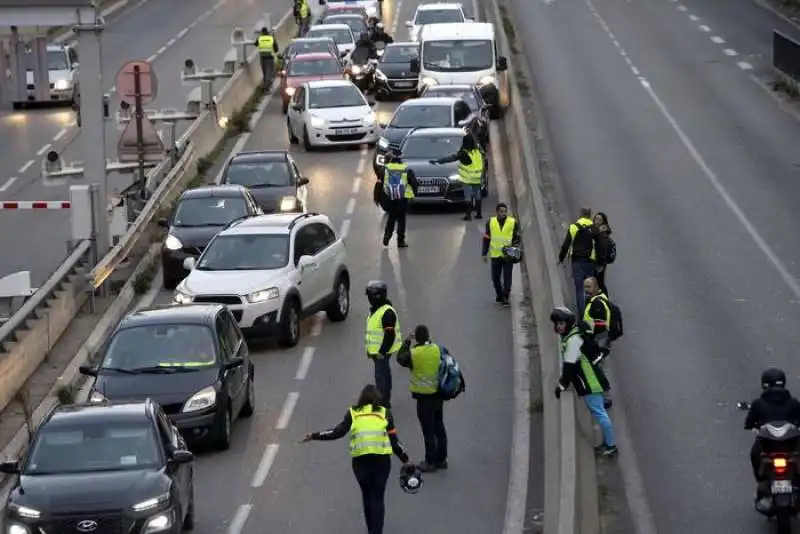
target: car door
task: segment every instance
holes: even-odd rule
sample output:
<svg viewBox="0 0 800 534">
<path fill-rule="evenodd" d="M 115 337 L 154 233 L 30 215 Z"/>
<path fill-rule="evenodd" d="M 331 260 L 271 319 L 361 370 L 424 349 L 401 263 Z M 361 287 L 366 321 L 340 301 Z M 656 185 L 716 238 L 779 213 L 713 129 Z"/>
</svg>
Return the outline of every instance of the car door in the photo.
<svg viewBox="0 0 800 534">
<path fill-rule="evenodd" d="M 289 115 L 289 120 L 292 121 L 292 130 L 296 136 L 301 136 L 303 131 L 304 122 L 303 119 L 303 115 L 305 111 L 306 103 L 305 105 L 306 85 L 301 85 L 294 94 L 290 107 L 288 111 Z M 299 109 L 294 108 L 294 104 L 300 104 Z"/>
<path fill-rule="evenodd" d="M 239 389 L 239 385 L 237 381 L 240 377 L 237 377 L 235 373 L 236 369 L 230 370 L 225 370 L 223 366 L 232 361 L 233 355 L 233 348 L 227 335 L 224 317 L 221 313 L 215 317 L 214 325 L 215 335 L 218 341 L 219 355 L 221 364 L 219 373 L 222 391 L 223 389 L 225 396 L 231 404 L 232 416 L 236 414 L 235 406 L 236 396 Z"/>
<path fill-rule="evenodd" d="M 244 362 L 243 364 L 227 371 L 231 381 L 232 395 L 232 400 L 234 408 L 234 416 L 238 415 L 246 400 L 246 393 L 249 374 L 249 351 L 244 339 L 236 325 L 236 321 L 229 310 L 225 310 L 221 315 L 224 323 L 226 341 L 231 350 L 231 359 L 236 358 L 241 358 Z"/>
<path fill-rule="evenodd" d="M 186 449 L 186 444 L 175 428 L 169 421 L 162 409 L 158 407 L 156 413 L 156 419 L 161 443 L 165 452 L 166 459 L 168 460 L 167 474 L 174 482 L 178 488 L 179 497 L 182 509 L 185 513 L 189 505 L 190 496 L 191 472 L 190 464 L 175 464 L 168 461 L 174 451 L 179 450 Z"/>
<path fill-rule="evenodd" d="M 247 203 L 248 208 L 248 212 L 251 216 L 262 215 L 263 211 L 259 206 L 257 202 L 248 189 L 245 193 L 245 199 Z"/>
<path fill-rule="evenodd" d="M 331 296 L 334 290 L 334 284 L 337 266 L 341 263 L 340 255 L 344 253 L 343 249 L 335 247 L 337 239 L 336 234 L 333 229 L 323 223 L 314 223 L 308 226 L 314 226 L 315 232 L 316 246 L 319 250 L 317 254 L 320 266 L 320 276 L 322 284 L 322 293 L 321 298 L 324 299 Z"/>
<path fill-rule="evenodd" d="M 309 308 L 319 301 L 324 296 L 323 277 L 318 256 L 318 244 L 317 231 L 311 223 L 298 229 L 295 235 L 295 243 L 294 256 L 295 264 L 300 270 L 299 261 L 301 256 L 310 256 L 310 263 L 300 271 L 300 281 L 298 287 L 300 291 L 304 308 Z"/>
<path fill-rule="evenodd" d="M 289 163 L 290 171 L 293 175 L 294 183 L 298 184 L 297 188 L 296 195 L 303 209 L 303 212 L 307 212 L 307 198 L 308 196 L 306 184 L 302 183 L 301 179 L 304 178 L 299 169 L 295 161 L 292 157 L 287 155 L 287 158 Z"/>
</svg>

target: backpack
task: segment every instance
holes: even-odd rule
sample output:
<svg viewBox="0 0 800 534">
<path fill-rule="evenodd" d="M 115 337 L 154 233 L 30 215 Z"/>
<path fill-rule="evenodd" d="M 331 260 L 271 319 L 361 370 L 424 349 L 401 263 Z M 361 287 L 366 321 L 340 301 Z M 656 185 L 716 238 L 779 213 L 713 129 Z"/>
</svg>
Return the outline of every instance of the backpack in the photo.
<svg viewBox="0 0 800 534">
<path fill-rule="evenodd" d="M 460 366 L 454 357 L 444 347 L 440 347 L 441 355 L 441 359 L 438 373 L 439 387 L 439 392 L 444 400 L 450 400 L 455 398 L 465 390 L 465 385 Z"/>
<path fill-rule="evenodd" d="M 606 302 L 608 305 L 610 310 L 611 324 L 608 331 L 609 339 L 613 341 L 623 336 L 623 318 L 621 310 L 617 305 L 606 298 Z"/>
<path fill-rule="evenodd" d="M 606 257 L 605 260 L 606 264 L 610 264 L 614 263 L 617 255 L 616 244 L 614 240 L 609 236 L 607 237 L 608 243 L 608 249 L 606 253 Z"/>
<path fill-rule="evenodd" d="M 403 181 L 402 176 L 404 171 L 393 169 L 386 171 L 385 184 L 385 190 L 390 200 L 400 200 L 404 198 L 406 185 Z"/>
</svg>

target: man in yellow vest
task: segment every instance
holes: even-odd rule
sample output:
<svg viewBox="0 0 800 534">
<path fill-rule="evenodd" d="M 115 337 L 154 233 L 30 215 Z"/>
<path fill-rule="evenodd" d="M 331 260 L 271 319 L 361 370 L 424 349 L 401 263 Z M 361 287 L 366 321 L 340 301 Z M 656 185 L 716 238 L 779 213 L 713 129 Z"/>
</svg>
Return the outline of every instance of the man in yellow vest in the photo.
<svg viewBox="0 0 800 534">
<path fill-rule="evenodd" d="M 409 201 L 415 197 L 417 186 L 417 181 L 414 172 L 401 159 L 399 151 L 395 149 L 388 152 L 385 156 L 385 165 L 383 177 L 376 184 L 374 195 L 375 202 L 382 205 L 388 214 L 384 231 L 383 245 L 387 247 L 397 227 L 398 248 L 406 248 L 408 244 L 406 238 L 406 219 Z"/>
<path fill-rule="evenodd" d="M 262 27 L 261 31 L 257 37 L 255 44 L 259 54 L 260 64 L 262 70 L 263 86 L 265 92 L 269 91 L 271 87 L 275 72 L 275 56 L 279 50 L 277 41 L 267 27 Z"/>
<path fill-rule="evenodd" d="M 576 221 L 569 226 L 559 253 L 559 265 L 569 258 L 571 262 L 571 268 L 577 303 L 577 310 L 583 310 L 585 306 L 585 301 L 583 289 L 583 283 L 586 278 L 595 276 L 596 268 L 596 252 L 595 248 L 596 238 L 596 230 L 592 218 L 592 210 L 588 208 L 582 208 Z"/>
<path fill-rule="evenodd" d="M 411 370 L 409 390 L 417 403 L 417 415 L 423 435 L 425 450 L 425 461 L 418 466 L 424 472 L 433 472 L 439 469 L 448 469 L 447 452 L 448 442 L 443 417 L 443 398 L 439 392 L 439 369 L 442 357 L 442 349 L 436 344 L 431 342 L 428 326 L 419 324 L 404 342 L 397 355 L 398 364 Z"/>
<path fill-rule="evenodd" d="M 307 0 L 295 0 L 294 5 L 294 15 L 298 28 L 298 37 L 304 37 L 310 26 L 311 18 L 310 7 Z"/>
<path fill-rule="evenodd" d="M 375 383 L 381 394 L 383 404 L 387 407 L 391 407 L 392 375 L 390 361 L 392 355 L 397 353 L 402 344 L 398 316 L 388 297 L 388 288 L 386 283 L 382 281 L 370 281 L 366 288 L 366 294 L 370 307 L 366 324 L 365 347 L 367 355 L 374 363 L 374 373 Z"/>
<path fill-rule="evenodd" d="M 430 163 L 435 164 L 448 163 L 458 161 L 458 173 L 463 186 L 466 210 L 463 220 L 468 221 L 472 219 L 472 213 L 474 209 L 476 219 L 482 219 L 482 198 L 483 190 L 484 158 L 473 135 L 467 132 L 463 138 L 461 147 L 456 154 L 436 160 L 431 160 Z"/>
<path fill-rule="evenodd" d="M 502 248 L 509 246 L 519 246 L 521 242 L 520 232 L 516 219 L 508 216 L 508 208 L 506 204 L 501 202 L 496 205 L 496 215 L 490 218 L 486 225 L 483 240 L 482 253 L 483 261 L 487 262 L 487 254 L 491 262 L 491 277 L 496 295 L 496 302 L 508 307 L 511 288 L 513 269 L 513 263 L 506 258 Z"/>
</svg>

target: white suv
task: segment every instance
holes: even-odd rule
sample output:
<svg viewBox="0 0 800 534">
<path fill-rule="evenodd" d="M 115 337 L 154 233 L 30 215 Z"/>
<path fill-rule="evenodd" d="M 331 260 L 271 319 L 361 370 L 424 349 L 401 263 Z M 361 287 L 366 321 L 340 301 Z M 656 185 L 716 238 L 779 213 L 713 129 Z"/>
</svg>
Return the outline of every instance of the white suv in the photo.
<svg viewBox="0 0 800 534">
<path fill-rule="evenodd" d="M 345 244 L 336 234 L 328 217 L 316 213 L 292 214 L 261 215 L 235 222 L 215 236 L 198 258 L 186 258 L 183 266 L 192 272 L 176 287 L 174 301 L 179 304 L 214 302 L 228 305 L 244 332 L 259 337 L 277 336 L 280 344 L 287 347 L 295 346 L 300 338 L 300 319 L 324 310 L 331 321 L 337 322 L 346 320 L 350 309 L 350 275 L 346 262 Z"/>
</svg>

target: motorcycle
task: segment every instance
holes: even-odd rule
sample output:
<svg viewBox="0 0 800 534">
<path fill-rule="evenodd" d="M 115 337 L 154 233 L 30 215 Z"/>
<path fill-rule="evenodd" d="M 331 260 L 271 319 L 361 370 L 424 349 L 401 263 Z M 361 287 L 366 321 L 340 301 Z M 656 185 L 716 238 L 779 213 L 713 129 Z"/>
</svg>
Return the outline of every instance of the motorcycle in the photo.
<svg viewBox="0 0 800 534">
<path fill-rule="evenodd" d="M 756 511 L 769 518 L 776 520 L 778 534 L 791 534 L 791 520 L 800 513 L 800 472 L 798 468 L 800 436 L 800 428 L 791 423 L 775 421 L 753 430 L 761 443 L 762 451 L 760 472 L 763 478 L 758 487 L 758 499 L 755 505 Z M 736 406 L 742 410 L 749 410 L 750 404 L 741 402 Z"/>
<path fill-rule="evenodd" d="M 351 55 L 351 62 L 349 68 L 349 75 L 352 82 L 363 92 L 368 92 L 373 86 L 377 61 L 366 57 L 353 59 Z"/>
</svg>

